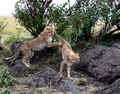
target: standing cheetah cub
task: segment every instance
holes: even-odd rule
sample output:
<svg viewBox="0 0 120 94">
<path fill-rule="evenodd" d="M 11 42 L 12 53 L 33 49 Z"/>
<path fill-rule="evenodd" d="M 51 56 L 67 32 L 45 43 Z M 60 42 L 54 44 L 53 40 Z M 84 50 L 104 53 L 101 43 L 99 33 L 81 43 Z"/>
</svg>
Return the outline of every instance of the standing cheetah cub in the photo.
<svg viewBox="0 0 120 94">
<path fill-rule="evenodd" d="M 80 58 L 78 54 L 74 53 L 74 52 L 71 47 L 69 43 L 65 40 L 63 39 L 55 32 L 56 37 L 60 40 L 58 41 L 62 43 L 60 47 L 59 45 L 59 49 L 61 49 L 62 53 L 62 58 L 63 60 L 61 64 L 59 75 L 62 76 L 63 74 L 64 63 L 65 64 L 67 64 L 67 66 L 68 78 L 72 79 L 74 78 L 71 78 L 70 72 L 71 70 L 71 66 L 73 62 L 79 62 L 80 60 Z"/>
</svg>

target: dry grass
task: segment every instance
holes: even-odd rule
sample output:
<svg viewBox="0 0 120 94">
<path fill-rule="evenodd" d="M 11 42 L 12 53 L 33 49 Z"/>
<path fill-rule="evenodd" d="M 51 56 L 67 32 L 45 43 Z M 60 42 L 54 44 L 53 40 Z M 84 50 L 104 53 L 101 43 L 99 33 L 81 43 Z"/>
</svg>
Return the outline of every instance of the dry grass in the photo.
<svg viewBox="0 0 120 94">
<path fill-rule="evenodd" d="M 18 34 L 19 32 L 20 36 L 26 37 L 24 38 L 28 38 L 32 36 L 31 35 L 23 26 L 20 26 L 20 25 L 17 21 L 13 16 L 0 16 L 0 21 L 4 21 L 4 23 L 8 25 L 7 26 L 1 33 L 0 31 L 0 35 L 2 35 L 2 41 L 10 35 L 14 34 Z"/>
<path fill-rule="evenodd" d="M 3 21 L 5 21 L 3 22 L 7 24 L 7 25 L 6 29 L 1 33 L 3 34 L 7 34 L 16 33 L 20 31 L 16 29 L 18 28 L 21 28 L 21 33 L 22 31 L 28 33 L 26 29 L 24 27 L 20 26 L 18 22 L 17 22 L 13 16 L 0 16 L 0 20 Z"/>
<path fill-rule="evenodd" d="M 13 16 L 0 16 L 0 19 L 2 22 L 3 20 L 6 25 L 7 23 L 7 26 L 5 30 L 2 30 L 4 31 L 0 34 L 8 34 L 6 35 L 16 33 L 21 32 L 19 33 L 30 35 L 30 33 L 22 26 L 20 26 L 20 25 L 17 21 Z"/>
</svg>

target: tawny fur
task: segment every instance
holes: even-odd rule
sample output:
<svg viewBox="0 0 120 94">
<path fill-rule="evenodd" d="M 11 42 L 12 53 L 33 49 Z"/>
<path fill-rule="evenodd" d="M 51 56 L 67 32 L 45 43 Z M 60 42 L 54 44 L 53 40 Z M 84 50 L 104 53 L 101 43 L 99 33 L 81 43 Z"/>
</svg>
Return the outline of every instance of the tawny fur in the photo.
<svg viewBox="0 0 120 94">
<path fill-rule="evenodd" d="M 58 46 L 62 43 L 58 42 L 56 42 L 52 43 L 52 36 L 53 36 L 55 31 L 53 27 L 49 26 L 48 26 L 43 30 L 44 31 L 40 33 L 42 34 L 39 34 L 37 38 L 31 40 L 24 43 L 19 47 L 17 51 L 13 56 L 9 58 L 5 58 L 6 60 L 9 59 L 9 62 L 14 61 L 20 53 L 21 51 L 24 56 L 22 59 L 22 63 L 25 64 L 26 67 L 30 67 L 30 65 L 29 61 L 32 57 L 34 54 L 34 50 L 41 50 L 45 48 L 46 47 L 50 47 L 59 45 Z"/>
<path fill-rule="evenodd" d="M 79 62 L 80 60 L 80 58 L 78 54 L 74 53 L 74 52 L 71 47 L 69 43 L 68 42 L 68 41 L 64 40 L 66 39 L 63 39 L 55 32 L 56 37 L 60 40 L 58 41 L 61 42 L 61 46 L 59 46 L 59 51 L 61 49 L 62 54 L 62 58 L 63 60 L 61 64 L 59 75 L 62 76 L 63 74 L 64 63 L 65 64 L 67 64 L 67 66 L 68 78 L 72 79 L 70 74 L 71 68 L 72 63 L 75 62 Z"/>
</svg>

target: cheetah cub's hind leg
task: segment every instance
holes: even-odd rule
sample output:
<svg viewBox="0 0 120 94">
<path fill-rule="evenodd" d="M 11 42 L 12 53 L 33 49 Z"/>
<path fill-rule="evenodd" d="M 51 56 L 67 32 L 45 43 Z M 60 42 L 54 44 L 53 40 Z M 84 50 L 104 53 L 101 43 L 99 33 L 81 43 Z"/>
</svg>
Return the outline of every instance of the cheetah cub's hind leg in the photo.
<svg viewBox="0 0 120 94">
<path fill-rule="evenodd" d="M 27 49 L 27 50 L 22 51 L 24 56 L 22 60 L 23 64 L 27 65 L 26 66 L 26 67 L 30 67 L 31 64 L 29 62 L 32 57 L 34 53 L 31 49 Z"/>
</svg>

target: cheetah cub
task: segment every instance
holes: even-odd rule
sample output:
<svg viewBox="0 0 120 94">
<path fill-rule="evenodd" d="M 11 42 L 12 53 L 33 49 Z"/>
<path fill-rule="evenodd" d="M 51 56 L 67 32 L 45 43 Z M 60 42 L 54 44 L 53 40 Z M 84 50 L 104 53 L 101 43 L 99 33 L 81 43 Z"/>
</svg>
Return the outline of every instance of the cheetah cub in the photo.
<svg viewBox="0 0 120 94">
<path fill-rule="evenodd" d="M 8 60 L 6 61 L 11 62 L 15 60 L 20 53 L 21 51 L 24 56 L 22 59 L 22 63 L 27 67 L 30 67 L 30 63 L 29 62 L 30 60 L 34 54 L 35 49 L 36 50 L 40 50 L 39 51 L 45 48 L 46 47 L 58 46 L 62 44 L 60 42 L 56 42 L 52 43 L 52 37 L 54 34 L 55 30 L 52 26 L 48 26 L 42 31 L 44 32 L 40 32 L 42 33 L 38 35 L 38 37 L 28 41 L 22 44 L 18 49 L 14 55 L 8 58 L 5 58 L 5 60 Z"/>
<path fill-rule="evenodd" d="M 61 50 L 62 54 L 62 58 L 63 60 L 61 64 L 60 71 L 58 74 L 60 76 L 64 75 L 63 74 L 64 63 L 65 64 L 67 64 L 67 69 L 68 79 L 69 77 L 72 81 L 73 79 L 70 74 L 71 68 L 72 63 L 75 62 L 79 62 L 80 60 L 80 58 L 78 54 L 74 53 L 74 52 L 71 47 L 69 43 L 68 42 L 68 41 L 64 40 L 66 39 L 63 39 L 55 32 L 56 37 L 60 40 L 58 41 L 61 42 L 61 46 L 59 46 L 59 50 Z"/>
</svg>

